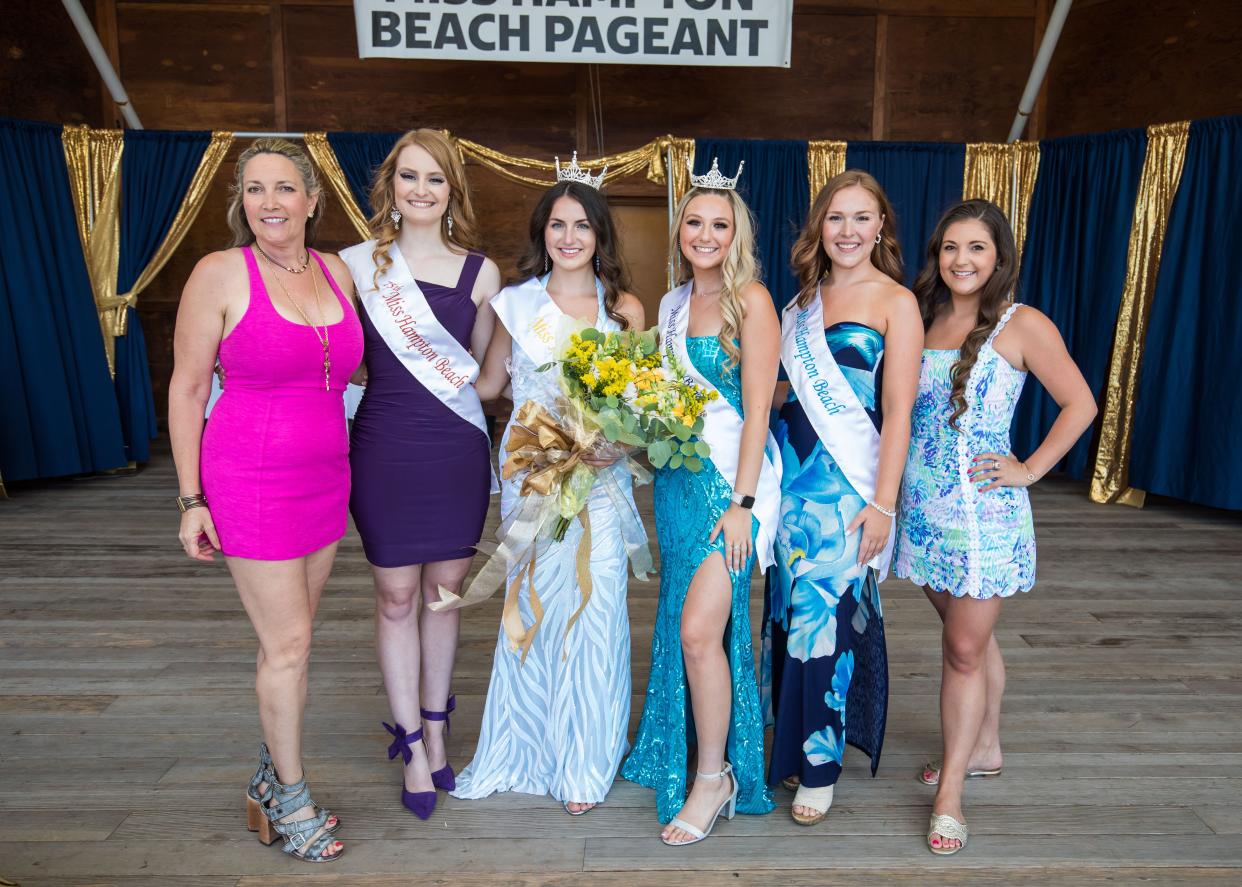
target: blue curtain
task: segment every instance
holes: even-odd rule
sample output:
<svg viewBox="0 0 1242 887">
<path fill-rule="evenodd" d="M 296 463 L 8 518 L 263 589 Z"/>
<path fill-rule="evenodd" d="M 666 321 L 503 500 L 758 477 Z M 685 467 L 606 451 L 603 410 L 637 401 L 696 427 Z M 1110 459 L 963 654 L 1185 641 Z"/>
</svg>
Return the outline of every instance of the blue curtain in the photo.
<svg viewBox="0 0 1242 887">
<path fill-rule="evenodd" d="M 1242 509 L 1242 459 L 1238 456 L 1242 434 L 1242 214 L 1242 115 L 1192 122 L 1181 183 L 1172 205 L 1143 353 L 1132 440 L 1130 482 L 1133 487 L 1221 508 Z"/>
<path fill-rule="evenodd" d="M 962 199 L 965 158 L 965 144 L 901 142 L 849 142 L 846 151 L 846 168 L 865 170 L 876 178 L 890 199 L 897 217 L 898 238 L 906 271 L 906 283 L 911 285 L 922 264 L 926 244 L 942 211 Z"/>
<path fill-rule="evenodd" d="M 797 293 L 796 278 L 790 266 L 791 250 L 809 210 L 807 141 L 755 140 L 720 140 L 705 139 L 695 141 L 695 174 L 704 174 L 711 168 L 712 158 L 718 156 L 721 173 L 730 178 L 736 174 L 739 162 L 745 161 L 745 168 L 737 187 L 751 209 L 757 221 L 756 237 L 763 278 L 779 312 Z"/>
<path fill-rule="evenodd" d="M 116 398 L 108 370 L 101 333 L 75 220 L 59 126 L 0 119 L 0 243 L 4 243 L 4 261 L 0 263 L 0 378 L 4 386 L 0 401 L 0 472 L 6 482 L 111 469 L 127 465 Z"/>
<path fill-rule="evenodd" d="M 168 232 L 211 139 L 209 132 L 163 132 L 126 130 L 121 165 L 120 242 L 117 294 L 128 293 Z M 147 461 L 150 457 L 150 442 L 158 433 L 146 345 L 139 313 L 132 308 L 128 310 L 127 334 L 116 339 L 116 368 L 115 387 L 125 443 L 130 461 Z"/>
<path fill-rule="evenodd" d="M 1129 234 L 1146 148 L 1146 131 L 1135 129 L 1041 141 L 1040 164 L 1028 218 L 1028 233 L 1023 256 L 1018 300 L 1040 309 L 1056 324 L 1070 352 L 1099 401 L 1106 381 L 1120 300 L 1124 284 Z M 1039 446 L 1058 414 L 1059 407 L 1032 376 L 1016 410 L 1012 439 L 1015 453 L 1023 459 Z M 1090 433 L 1079 440 L 1058 467 L 1076 479 L 1089 475 L 1095 444 Z"/>
<path fill-rule="evenodd" d="M 355 199 L 367 218 L 373 213 L 369 201 L 373 173 L 400 137 L 401 133 L 367 133 L 346 132 L 327 134 L 327 138 L 345 175 Z"/>
</svg>

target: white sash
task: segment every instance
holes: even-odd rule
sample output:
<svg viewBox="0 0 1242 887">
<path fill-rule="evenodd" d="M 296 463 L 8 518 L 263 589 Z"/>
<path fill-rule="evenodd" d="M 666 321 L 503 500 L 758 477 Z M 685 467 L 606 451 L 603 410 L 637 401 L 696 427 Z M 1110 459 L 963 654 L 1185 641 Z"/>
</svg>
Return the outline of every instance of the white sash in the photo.
<svg viewBox="0 0 1242 887">
<path fill-rule="evenodd" d="M 780 480 L 781 462 L 774 438 L 769 432 L 756 491 L 753 513 L 759 524 L 755 550 L 762 570 L 774 564 L 773 545 L 778 525 L 781 496 Z M 707 404 L 704 416 L 703 440 L 711 447 L 711 459 L 727 482 L 735 485 L 739 459 L 743 419 L 721 392 L 718 397 Z M 703 376 L 690 359 L 686 344 L 691 282 L 665 294 L 661 302 L 659 316 L 660 335 L 667 365 L 671 356 L 679 364 L 689 380 L 709 390 L 716 390 L 714 385 Z"/>
<path fill-rule="evenodd" d="M 857 494 L 867 502 L 875 500 L 879 455 L 880 435 L 829 349 L 824 332 L 821 294 L 817 288 L 816 295 L 804 309 L 792 302 L 786 307 L 782 319 L 782 362 L 802 408 L 820 440 Z M 884 548 L 867 566 L 877 569 L 880 582 L 886 577 L 897 533 L 891 531 Z"/>
<path fill-rule="evenodd" d="M 362 303 L 373 325 L 387 346 L 414 378 L 457 415 L 487 435 L 487 428 L 481 404 L 472 384 L 479 372 L 479 363 L 438 321 L 417 284 L 399 248 L 394 242 L 387 253 L 393 262 L 379 280 L 378 288 L 372 283 L 375 267 L 372 257 L 375 241 L 371 240 L 343 250 L 340 255 L 349 268 Z"/>
<path fill-rule="evenodd" d="M 493 297 L 491 303 L 497 315 L 513 339 L 526 353 L 537 367 L 554 360 L 559 327 L 565 316 L 550 297 L 540 279 L 533 277 L 520 284 L 506 287 Z"/>
</svg>

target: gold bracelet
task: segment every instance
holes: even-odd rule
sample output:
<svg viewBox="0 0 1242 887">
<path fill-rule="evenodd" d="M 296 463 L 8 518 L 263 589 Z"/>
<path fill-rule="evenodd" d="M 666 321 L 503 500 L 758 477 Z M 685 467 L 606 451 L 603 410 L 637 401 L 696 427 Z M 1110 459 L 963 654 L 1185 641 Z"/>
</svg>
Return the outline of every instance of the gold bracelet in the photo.
<svg viewBox="0 0 1242 887">
<path fill-rule="evenodd" d="M 176 501 L 180 512 L 183 513 L 192 508 L 199 507 L 208 507 L 207 498 L 201 493 L 183 496 L 178 496 Z"/>
</svg>

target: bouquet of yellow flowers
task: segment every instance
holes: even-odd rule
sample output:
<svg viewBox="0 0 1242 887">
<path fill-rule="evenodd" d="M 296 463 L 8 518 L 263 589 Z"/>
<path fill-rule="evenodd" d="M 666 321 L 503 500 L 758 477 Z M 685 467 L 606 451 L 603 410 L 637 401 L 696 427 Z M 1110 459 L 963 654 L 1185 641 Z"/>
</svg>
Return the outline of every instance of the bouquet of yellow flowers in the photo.
<svg viewBox="0 0 1242 887">
<path fill-rule="evenodd" d="M 591 528 L 587 502 L 598 479 L 618 512 L 622 540 L 635 575 L 643 579 L 654 566 L 642 521 L 611 470 L 602 472 L 582 460 L 597 457 L 624 459 L 625 468 L 640 484 L 650 477 L 627 453 L 631 447 L 645 450 L 652 465 L 700 471 L 711 450 L 701 438 L 706 405 L 719 394 L 687 381 L 678 366 L 664 367 L 655 330 L 614 332 L 584 328 L 570 334 L 557 348 L 558 358 L 538 368 L 541 373 L 557 368 L 556 380 L 561 396 L 526 401 L 518 407 L 506 440 L 501 473 L 508 480 L 520 479 L 520 504 L 503 518 L 498 534 L 499 544 L 461 597 L 441 588 L 442 600 L 431 605 L 437 611 L 483 601 L 497 589 L 507 587 L 502 624 L 513 648 L 525 656 L 542 621 L 542 608 L 534 581 L 540 539 L 562 541 L 575 516 L 583 524 L 575 562 L 582 602 L 565 627 L 567 633 L 587 605 L 593 591 L 590 572 Z M 516 594 L 523 581 L 528 581 L 534 624 L 526 626 L 520 615 Z"/>
<path fill-rule="evenodd" d="M 701 436 L 705 406 L 719 394 L 686 380 L 679 367 L 673 366 L 670 373 L 663 364 L 655 328 L 645 331 L 604 332 L 590 327 L 572 334 L 560 360 L 539 369 L 560 366 L 560 386 L 567 398 L 609 442 L 620 446 L 644 449 L 653 467 L 684 467 L 695 473 L 711 450 Z"/>
</svg>

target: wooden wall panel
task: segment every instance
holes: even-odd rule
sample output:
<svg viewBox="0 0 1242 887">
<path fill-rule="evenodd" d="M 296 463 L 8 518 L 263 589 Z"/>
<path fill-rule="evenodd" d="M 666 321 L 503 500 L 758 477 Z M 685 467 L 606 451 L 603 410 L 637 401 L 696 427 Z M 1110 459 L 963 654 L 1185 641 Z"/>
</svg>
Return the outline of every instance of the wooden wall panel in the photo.
<svg viewBox="0 0 1242 887">
<path fill-rule="evenodd" d="M 1063 135 L 1238 113 L 1242 108 L 1242 80 L 1237 59 L 1242 55 L 1242 4 L 1235 0 L 1198 0 L 1192 4 L 1174 0 L 1146 0 L 1140 4 L 1128 0 L 1098 0 L 1073 6 L 1050 70 L 1048 86 L 1048 136 Z"/>
<path fill-rule="evenodd" d="M 0 115 L 56 123 L 104 125 L 101 97 L 104 87 L 64 8 L 59 2 L 24 2 L 15 4 L 6 3 L 0 15 Z"/>
<path fill-rule="evenodd" d="M 888 58 L 886 76 L 888 109 L 886 138 L 894 140 L 973 141 L 1004 141 L 1019 102 L 1033 56 L 1033 18 L 998 18 L 889 15 L 888 20 Z"/>
<path fill-rule="evenodd" d="M 285 5 L 283 10 L 289 123 L 291 128 L 361 131 L 391 131 L 423 126 L 446 128 L 465 137 L 514 152 L 549 153 L 573 145 L 577 65 L 489 63 L 423 60 L 358 59 L 351 7 Z"/>
<path fill-rule="evenodd" d="M 669 132 L 678 135 L 720 138 L 868 138 L 870 133 L 875 42 L 875 16 L 866 15 L 795 15 L 791 69 L 607 65 L 598 66 L 603 96 L 606 149 L 618 150 L 642 143 L 653 136 Z"/>
<path fill-rule="evenodd" d="M 121 2 L 116 4 L 120 60 L 120 75 L 145 128 L 258 130 L 272 128 L 276 122 L 271 71 L 272 43 L 268 4 L 153 3 Z"/>
</svg>

